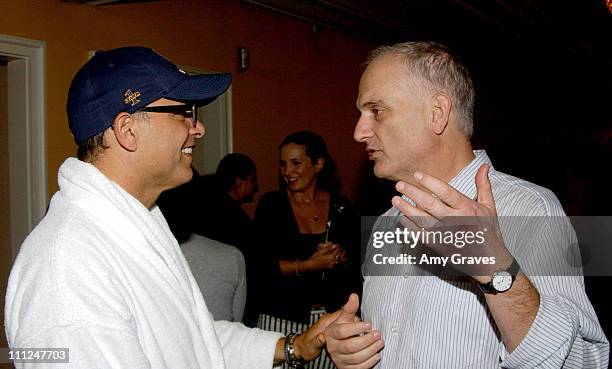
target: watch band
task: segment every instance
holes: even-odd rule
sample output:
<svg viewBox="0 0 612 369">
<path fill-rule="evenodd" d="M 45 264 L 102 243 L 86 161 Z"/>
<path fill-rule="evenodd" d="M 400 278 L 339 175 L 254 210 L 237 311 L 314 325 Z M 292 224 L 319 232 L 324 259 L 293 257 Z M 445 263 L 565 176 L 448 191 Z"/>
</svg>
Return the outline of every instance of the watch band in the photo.
<svg viewBox="0 0 612 369">
<path fill-rule="evenodd" d="M 284 353 L 286 364 L 290 367 L 299 369 L 304 368 L 306 363 L 303 359 L 299 358 L 295 355 L 294 340 L 299 334 L 297 333 L 291 333 L 285 338 L 284 349 Z"/>
<path fill-rule="evenodd" d="M 517 275 L 520 270 L 520 266 L 514 257 L 511 265 L 507 269 L 501 270 L 494 272 L 492 276 L 490 281 L 486 283 L 478 283 L 479 287 L 484 293 L 491 294 L 496 294 L 500 292 L 506 292 L 504 291 L 498 291 L 493 285 L 493 278 L 495 277 L 495 273 L 499 272 L 504 271 L 510 274 L 512 278 L 512 284 L 515 280 Z"/>
</svg>

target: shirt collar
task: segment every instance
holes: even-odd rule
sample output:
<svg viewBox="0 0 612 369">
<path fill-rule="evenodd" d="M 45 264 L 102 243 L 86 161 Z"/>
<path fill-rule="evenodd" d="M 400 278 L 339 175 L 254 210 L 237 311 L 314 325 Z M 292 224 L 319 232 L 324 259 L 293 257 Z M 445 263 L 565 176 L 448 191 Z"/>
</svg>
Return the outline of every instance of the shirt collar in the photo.
<svg viewBox="0 0 612 369">
<path fill-rule="evenodd" d="M 477 191 L 475 183 L 475 177 L 478 170 L 483 164 L 487 164 L 491 167 L 489 173 L 493 172 L 493 165 L 485 150 L 473 150 L 475 158 L 453 178 L 450 180 L 449 184 L 454 188 L 471 199 L 476 199 L 477 195 Z M 385 215 L 399 214 L 399 211 L 393 207 Z M 414 205 L 413 200 L 402 194 L 403 199 Z"/>
<path fill-rule="evenodd" d="M 473 160 L 456 175 L 449 183 L 453 187 L 466 196 L 472 199 L 476 199 L 477 191 L 475 181 L 475 177 L 478 170 L 483 164 L 488 164 L 490 167 L 490 171 L 493 171 L 493 167 L 490 159 L 484 150 L 474 150 L 473 152 L 475 156 Z"/>
</svg>

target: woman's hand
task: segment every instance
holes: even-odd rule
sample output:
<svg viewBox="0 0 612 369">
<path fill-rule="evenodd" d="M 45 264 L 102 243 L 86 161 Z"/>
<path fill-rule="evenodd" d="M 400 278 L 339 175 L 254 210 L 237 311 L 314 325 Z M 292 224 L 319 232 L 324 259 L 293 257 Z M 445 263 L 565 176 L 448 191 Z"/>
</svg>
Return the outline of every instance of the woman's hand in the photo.
<svg viewBox="0 0 612 369">
<path fill-rule="evenodd" d="M 336 321 L 343 310 L 339 310 L 335 312 L 323 315 L 317 322 L 312 325 L 304 332 L 295 338 L 295 344 L 296 356 L 302 358 L 306 361 L 311 361 L 317 358 L 325 347 L 325 337 L 324 332 L 332 323 Z"/>
<path fill-rule="evenodd" d="M 332 269 L 338 265 L 345 263 L 347 259 L 346 254 L 338 244 L 327 242 L 318 244 L 317 250 L 309 259 L 304 262 L 307 267 L 308 271 L 313 272 L 326 269 Z"/>
<path fill-rule="evenodd" d="M 340 265 L 345 265 L 348 261 L 348 257 L 345 251 L 343 251 L 340 245 L 329 242 L 318 244 L 317 250 L 313 253 L 309 259 L 305 260 L 280 260 L 279 264 L 282 274 L 286 276 L 299 276 L 303 273 L 322 271 L 335 268 Z"/>
<path fill-rule="evenodd" d="M 312 325 L 304 332 L 296 336 L 294 340 L 294 344 L 295 356 L 302 359 L 307 362 L 313 360 L 319 356 L 321 352 L 325 347 L 326 341 L 325 332 L 329 325 L 336 321 L 342 312 L 342 309 L 335 312 L 323 315 L 317 322 Z M 284 348 L 286 336 L 277 341 L 274 360 L 275 365 L 279 364 L 285 359 Z"/>
</svg>

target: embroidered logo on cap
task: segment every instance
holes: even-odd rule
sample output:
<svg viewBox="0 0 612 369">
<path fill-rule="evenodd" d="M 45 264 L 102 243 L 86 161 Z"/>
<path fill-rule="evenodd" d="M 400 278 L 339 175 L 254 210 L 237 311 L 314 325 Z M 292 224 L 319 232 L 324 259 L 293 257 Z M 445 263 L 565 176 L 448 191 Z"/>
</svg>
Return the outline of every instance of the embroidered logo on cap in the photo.
<svg viewBox="0 0 612 369">
<path fill-rule="evenodd" d="M 124 97 L 124 102 L 126 105 L 131 103 L 131 106 L 134 106 L 140 102 L 140 99 L 139 99 L 141 95 L 139 91 L 133 92 L 129 89 L 125 92 Z"/>
</svg>

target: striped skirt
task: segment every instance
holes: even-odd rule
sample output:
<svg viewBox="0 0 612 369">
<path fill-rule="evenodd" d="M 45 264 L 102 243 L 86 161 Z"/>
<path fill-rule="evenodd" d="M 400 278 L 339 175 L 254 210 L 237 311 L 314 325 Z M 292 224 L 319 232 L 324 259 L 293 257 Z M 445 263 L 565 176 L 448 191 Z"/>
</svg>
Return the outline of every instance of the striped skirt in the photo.
<svg viewBox="0 0 612 369">
<path fill-rule="evenodd" d="M 257 327 L 265 330 L 279 332 L 285 336 L 291 333 L 300 333 L 305 331 L 308 327 L 310 325 L 314 324 L 321 316 L 325 314 L 325 310 L 312 310 L 310 317 L 310 324 L 308 325 L 301 323 L 287 320 L 265 314 L 259 314 Z M 310 369 L 336 369 L 336 367 L 328 355 L 326 350 L 323 349 L 320 356 L 314 360 L 306 364 L 305 368 Z M 292 369 L 285 363 L 282 364 L 282 369 Z"/>
</svg>

